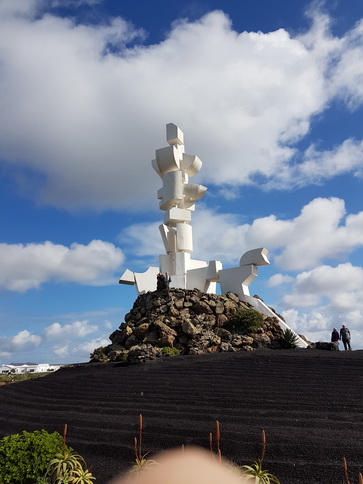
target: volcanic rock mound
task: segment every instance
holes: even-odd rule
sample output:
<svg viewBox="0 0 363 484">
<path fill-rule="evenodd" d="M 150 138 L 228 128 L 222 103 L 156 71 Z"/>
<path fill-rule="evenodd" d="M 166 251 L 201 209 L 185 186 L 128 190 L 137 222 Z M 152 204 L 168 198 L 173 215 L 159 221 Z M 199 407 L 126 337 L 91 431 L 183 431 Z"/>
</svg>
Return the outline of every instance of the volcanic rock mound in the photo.
<svg viewBox="0 0 363 484">
<path fill-rule="evenodd" d="M 139 296 L 136 300 L 131 311 L 125 316 L 125 320 L 118 329 L 110 335 L 111 344 L 106 347 L 97 348 L 91 356 L 92 361 L 127 361 L 131 363 L 136 363 L 164 355 L 181 354 L 203 354 L 217 352 L 251 351 L 258 348 L 280 348 L 283 331 L 279 325 L 277 318 L 269 317 L 257 312 L 257 319 L 261 318 L 261 326 L 251 331 L 230 324 L 233 318 L 239 311 L 250 311 L 256 314 L 249 304 L 242 302 L 233 292 L 225 295 L 208 294 L 198 290 L 170 289 L 163 291 L 148 292 Z"/>
</svg>

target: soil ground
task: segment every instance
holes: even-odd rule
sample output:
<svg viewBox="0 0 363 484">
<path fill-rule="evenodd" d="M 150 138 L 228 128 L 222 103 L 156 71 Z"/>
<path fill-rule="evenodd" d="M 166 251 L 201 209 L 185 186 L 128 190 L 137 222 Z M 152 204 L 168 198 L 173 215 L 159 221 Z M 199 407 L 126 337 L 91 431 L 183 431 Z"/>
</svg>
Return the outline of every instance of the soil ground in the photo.
<svg viewBox="0 0 363 484">
<path fill-rule="evenodd" d="M 111 363 L 87 364 L 64 368 L 44 378 L 0 387 L 0 437 L 24 431 L 30 431 L 43 428 L 50 432 L 57 431 L 62 434 L 64 423 L 68 424 L 68 444 L 84 457 L 99 484 L 105 484 L 133 464 L 133 438 L 138 435 L 139 414 L 143 415 L 143 451 L 150 456 L 161 450 L 187 445 L 209 446 L 209 433 L 214 432 L 216 419 L 221 423 L 221 448 L 223 456 L 240 465 L 253 463 L 261 454 L 261 429 L 266 431 L 267 443 L 264 467 L 280 478 L 281 484 L 341 484 L 344 480 L 342 462 L 343 455 L 347 458 L 351 483 L 358 483 L 358 473 L 363 471 L 363 351 L 346 351 L 298 350 L 260 350 L 253 352 L 225 353 L 196 356 L 182 356 L 160 359 L 144 364 L 129 366 Z"/>
</svg>

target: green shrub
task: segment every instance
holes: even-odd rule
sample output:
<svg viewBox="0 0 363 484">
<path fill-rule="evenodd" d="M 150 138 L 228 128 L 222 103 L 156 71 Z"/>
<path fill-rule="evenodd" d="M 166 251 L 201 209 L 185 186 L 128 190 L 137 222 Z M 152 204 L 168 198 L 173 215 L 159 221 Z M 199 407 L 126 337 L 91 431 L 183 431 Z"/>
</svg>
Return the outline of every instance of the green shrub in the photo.
<svg viewBox="0 0 363 484">
<path fill-rule="evenodd" d="M 40 430 L 31 433 L 24 431 L 20 434 L 16 434 L 0 439 L 0 462 L 6 464 L 0 466 L 0 484 L 32 484 L 46 472 L 49 464 L 55 455 L 63 449 L 63 438 L 56 432 L 50 434 L 44 430 Z"/>
<path fill-rule="evenodd" d="M 235 311 L 235 313 L 224 327 L 226 329 L 230 331 L 236 331 L 242 334 L 253 333 L 262 327 L 264 323 L 264 318 L 262 314 L 255 310 L 251 309 L 243 309 Z"/>
<path fill-rule="evenodd" d="M 297 335 L 290 329 L 288 328 L 283 331 L 283 333 L 281 337 L 280 337 L 279 341 L 281 348 L 286 349 L 291 349 L 296 348 L 298 339 Z"/>
<path fill-rule="evenodd" d="M 181 354 L 181 350 L 180 350 L 176 348 L 166 347 L 162 347 L 161 351 L 163 356 L 176 356 Z"/>
</svg>

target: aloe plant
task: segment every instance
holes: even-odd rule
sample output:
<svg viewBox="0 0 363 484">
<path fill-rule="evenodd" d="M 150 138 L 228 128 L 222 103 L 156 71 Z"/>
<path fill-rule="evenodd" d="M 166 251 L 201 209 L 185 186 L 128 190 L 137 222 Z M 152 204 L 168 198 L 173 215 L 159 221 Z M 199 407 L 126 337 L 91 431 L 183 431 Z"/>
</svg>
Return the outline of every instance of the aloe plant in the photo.
<svg viewBox="0 0 363 484">
<path fill-rule="evenodd" d="M 282 336 L 281 336 L 279 341 L 282 348 L 285 349 L 291 349 L 296 348 L 298 339 L 297 335 L 290 329 L 286 328 L 283 332 Z"/>
<path fill-rule="evenodd" d="M 254 479 L 255 484 L 271 484 L 269 483 L 281 484 L 278 478 L 266 470 L 262 469 L 262 462 L 259 458 L 255 463 L 250 466 L 246 465 L 242 466 L 242 468 L 245 472 L 245 478 L 249 480 L 250 479 Z"/>
<path fill-rule="evenodd" d="M 89 471 L 84 469 L 85 463 L 84 459 L 78 454 L 71 449 L 65 446 L 62 452 L 57 453 L 56 455 L 49 464 L 46 476 L 50 478 L 53 483 L 60 484 L 92 484 L 92 480 L 96 480 Z"/>
<path fill-rule="evenodd" d="M 84 459 L 71 448 L 67 446 L 66 442 L 68 425 L 64 423 L 63 438 L 63 447 L 62 451 L 58 452 L 50 462 L 46 473 L 44 477 L 44 483 L 48 483 L 48 477 L 52 484 L 91 484 L 95 479 L 86 467 L 86 463 Z M 43 484 L 41 481 L 36 484 Z"/>
<path fill-rule="evenodd" d="M 241 466 L 241 470 L 245 473 L 245 478 L 250 479 L 254 479 L 254 484 L 269 484 L 273 483 L 276 484 L 280 484 L 279 479 L 274 475 L 266 470 L 263 469 L 263 460 L 265 455 L 266 445 L 266 435 L 264 430 L 262 430 L 262 446 L 261 457 L 254 463 L 251 466 L 247 465 Z"/>
<path fill-rule="evenodd" d="M 144 470 L 151 465 L 156 464 L 156 461 L 146 458 L 147 454 L 142 455 L 142 442 L 143 422 L 143 418 L 141 414 L 139 416 L 139 440 L 134 436 L 134 442 L 135 462 L 131 469 L 129 470 L 128 474 L 131 475 L 140 472 Z"/>
</svg>

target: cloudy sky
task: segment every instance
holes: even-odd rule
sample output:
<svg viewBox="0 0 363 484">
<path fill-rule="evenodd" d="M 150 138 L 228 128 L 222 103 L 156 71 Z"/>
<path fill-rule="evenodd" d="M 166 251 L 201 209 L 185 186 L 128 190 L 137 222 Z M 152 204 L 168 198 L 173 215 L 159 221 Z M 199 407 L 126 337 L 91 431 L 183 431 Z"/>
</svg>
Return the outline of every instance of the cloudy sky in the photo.
<svg viewBox="0 0 363 484">
<path fill-rule="evenodd" d="M 117 328 L 137 297 L 135 287 L 118 285 L 118 279 L 126 268 L 140 273 L 158 262 L 158 255 L 164 251 L 157 227 L 163 218 L 155 194 L 161 183 L 150 163 L 156 149 L 166 146 L 164 125 L 175 122 L 185 133 L 186 153 L 199 155 L 204 167 L 192 181 L 209 187 L 193 216 L 194 258 L 222 261 L 225 268 L 235 267 L 244 251 L 266 246 L 272 265 L 259 268 L 259 276 L 249 289 L 278 311 L 293 329 L 314 341 L 329 340 L 331 329 L 345 323 L 351 329 L 353 349 L 363 349 L 363 130 L 363 4 L 356 0 L 335 0 L 327 2 L 248 0 L 135 0 L 123 3 L 116 0 L 0 0 L 0 335 L 0 363 L 32 361 L 62 363 L 88 361 L 90 350 L 109 343 L 108 335 Z"/>
</svg>

